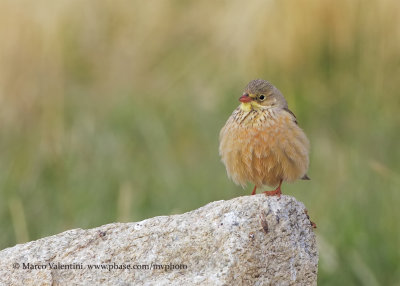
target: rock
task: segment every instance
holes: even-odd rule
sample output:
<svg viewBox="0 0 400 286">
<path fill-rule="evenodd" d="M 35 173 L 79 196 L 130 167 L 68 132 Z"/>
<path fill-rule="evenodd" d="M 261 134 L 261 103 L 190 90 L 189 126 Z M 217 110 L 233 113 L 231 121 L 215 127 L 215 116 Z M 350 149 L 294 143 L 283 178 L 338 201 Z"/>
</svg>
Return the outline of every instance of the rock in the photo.
<svg viewBox="0 0 400 286">
<path fill-rule="evenodd" d="M 250 285 L 316 285 L 318 261 L 315 237 L 303 204 L 288 196 L 270 197 L 261 195 L 239 197 L 228 201 L 216 201 L 198 209 L 181 215 L 163 216 L 152 218 L 136 223 L 113 223 L 89 230 L 73 229 L 56 235 L 19 245 L 0 251 L 0 284 L 11 285 Z"/>
</svg>

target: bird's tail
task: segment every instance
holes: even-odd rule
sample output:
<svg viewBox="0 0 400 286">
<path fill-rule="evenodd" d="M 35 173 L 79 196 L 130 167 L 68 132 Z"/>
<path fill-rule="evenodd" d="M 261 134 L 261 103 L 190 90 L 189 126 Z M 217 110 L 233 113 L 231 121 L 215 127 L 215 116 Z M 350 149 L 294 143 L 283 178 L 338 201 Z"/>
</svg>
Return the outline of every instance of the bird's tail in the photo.
<svg viewBox="0 0 400 286">
<path fill-rule="evenodd" d="M 306 173 L 301 179 L 304 180 L 311 180 Z"/>
</svg>

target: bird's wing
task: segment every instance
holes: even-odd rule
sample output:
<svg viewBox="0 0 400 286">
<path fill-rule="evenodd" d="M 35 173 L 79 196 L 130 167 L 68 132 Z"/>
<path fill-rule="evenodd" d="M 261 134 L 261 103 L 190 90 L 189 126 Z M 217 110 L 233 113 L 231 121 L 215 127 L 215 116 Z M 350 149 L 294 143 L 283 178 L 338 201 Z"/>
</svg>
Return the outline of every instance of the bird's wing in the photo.
<svg viewBox="0 0 400 286">
<path fill-rule="evenodd" d="M 293 116 L 293 121 L 297 124 L 298 124 L 297 119 L 294 113 L 286 107 L 282 109 L 284 110 Z"/>
<path fill-rule="evenodd" d="M 287 108 L 283 108 L 283 110 L 284 110 L 290 114 L 292 115 L 293 119 L 294 122 L 298 125 L 297 119 L 294 113 L 286 107 Z M 306 173 L 301 179 L 304 180 L 311 180 Z"/>
</svg>

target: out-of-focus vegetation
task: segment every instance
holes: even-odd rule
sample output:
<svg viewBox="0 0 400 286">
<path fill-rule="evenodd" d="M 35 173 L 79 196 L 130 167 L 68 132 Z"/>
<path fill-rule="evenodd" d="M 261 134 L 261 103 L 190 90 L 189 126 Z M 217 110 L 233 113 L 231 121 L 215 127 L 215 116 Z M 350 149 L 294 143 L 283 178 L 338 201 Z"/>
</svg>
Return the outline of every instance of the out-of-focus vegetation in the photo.
<svg viewBox="0 0 400 286">
<path fill-rule="evenodd" d="M 71 228 L 89 228 L 116 221 L 137 221 L 149 217 L 189 211 L 211 201 L 251 194 L 251 186 L 244 190 L 229 181 L 218 155 L 219 130 L 238 103 L 238 98 L 249 79 L 260 78 L 269 80 L 283 92 L 312 144 L 310 172 L 311 181 L 301 181 L 283 186 L 283 192 L 305 202 L 312 219 L 316 222 L 320 256 L 319 285 L 399 285 L 400 281 L 400 115 L 400 3 L 394 0 L 352 1 L 343 0 L 267 1 L 88 1 L 68 0 L 46 1 L 22 1 L 0 0 L 0 249 L 19 243 L 58 233 Z"/>
</svg>

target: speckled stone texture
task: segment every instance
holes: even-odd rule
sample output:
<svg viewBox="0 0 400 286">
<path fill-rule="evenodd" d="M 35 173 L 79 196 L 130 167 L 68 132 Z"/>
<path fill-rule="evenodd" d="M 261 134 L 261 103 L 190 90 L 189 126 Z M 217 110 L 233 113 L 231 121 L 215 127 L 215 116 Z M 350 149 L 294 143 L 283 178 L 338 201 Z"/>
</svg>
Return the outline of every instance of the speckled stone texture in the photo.
<svg viewBox="0 0 400 286">
<path fill-rule="evenodd" d="M 317 278 L 318 258 L 315 235 L 306 214 L 304 205 L 290 196 L 270 197 L 261 195 L 239 197 L 228 201 L 216 201 L 198 209 L 181 215 L 161 216 L 134 223 L 113 223 L 89 230 L 73 229 L 59 234 L 9 248 L 0 251 L 0 285 L 7 285 L 316 285 Z"/>
</svg>

